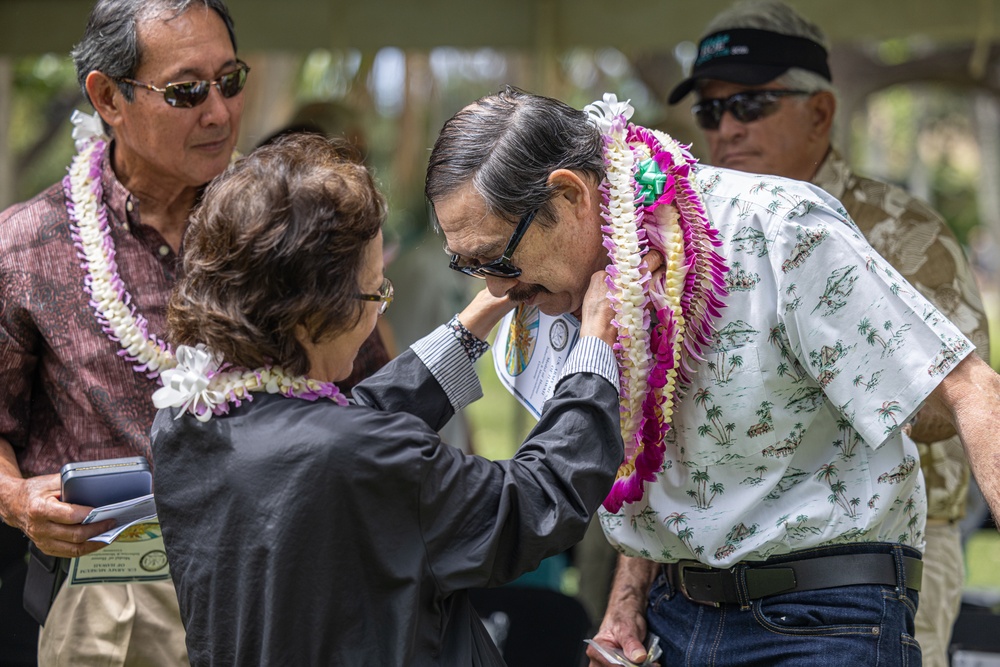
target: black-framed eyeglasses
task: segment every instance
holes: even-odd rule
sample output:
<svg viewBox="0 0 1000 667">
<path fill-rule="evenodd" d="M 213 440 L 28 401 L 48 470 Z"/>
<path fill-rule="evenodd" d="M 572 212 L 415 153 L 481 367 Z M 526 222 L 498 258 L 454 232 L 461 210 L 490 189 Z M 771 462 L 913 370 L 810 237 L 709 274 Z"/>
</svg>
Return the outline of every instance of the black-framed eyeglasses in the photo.
<svg viewBox="0 0 1000 667">
<path fill-rule="evenodd" d="M 162 93 L 167 104 L 176 108 L 194 108 L 207 100 L 211 86 L 215 85 L 224 98 L 231 98 L 239 94 L 244 88 L 250 68 L 246 63 L 238 60 L 237 69 L 222 75 L 218 79 L 210 81 L 203 80 L 171 83 L 162 88 L 153 85 L 128 78 L 121 78 L 117 81 L 141 87 L 154 92 Z"/>
<path fill-rule="evenodd" d="M 521 269 L 511 263 L 510 259 L 524 235 L 527 229 L 540 209 L 535 209 L 530 211 L 521 218 L 510 238 L 504 251 L 498 259 L 482 264 L 463 259 L 460 255 L 453 253 L 449 266 L 452 269 L 473 277 L 484 279 L 489 276 L 509 279 L 516 278 L 522 274 Z"/>
<path fill-rule="evenodd" d="M 384 278 L 383 282 L 378 291 L 378 294 L 365 294 L 361 293 L 354 295 L 357 300 L 378 302 L 378 315 L 384 314 L 393 300 L 394 294 L 394 286 L 388 278 Z"/>
<path fill-rule="evenodd" d="M 725 98 L 713 98 L 700 100 L 691 108 L 698 125 L 702 130 L 718 130 L 725 112 L 730 112 L 736 120 L 742 123 L 749 123 L 770 115 L 776 111 L 781 98 L 787 96 L 810 95 L 814 93 L 807 91 L 783 89 L 775 90 L 751 90 L 735 94 Z"/>
</svg>

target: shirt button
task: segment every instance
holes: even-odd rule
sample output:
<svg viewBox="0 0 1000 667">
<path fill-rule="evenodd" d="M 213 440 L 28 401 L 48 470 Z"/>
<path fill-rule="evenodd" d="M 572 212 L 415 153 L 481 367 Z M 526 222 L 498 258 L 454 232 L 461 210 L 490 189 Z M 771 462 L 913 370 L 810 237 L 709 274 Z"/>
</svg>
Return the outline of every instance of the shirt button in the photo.
<svg viewBox="0 0 1000 667">
<path fill-rule="evenodd" d="M 128 212 L 132 212 L 134 207 L 133 208 L 133 203 L 130 198 L 126 203 L 126 209 Z"/>
<path fill-rule="evenodd" d="M 170 248 L 166 245 L 161 245 L 158 250 L 159 254 L 164 257 L 168 255 L 170 252 Z"/>
</svg>

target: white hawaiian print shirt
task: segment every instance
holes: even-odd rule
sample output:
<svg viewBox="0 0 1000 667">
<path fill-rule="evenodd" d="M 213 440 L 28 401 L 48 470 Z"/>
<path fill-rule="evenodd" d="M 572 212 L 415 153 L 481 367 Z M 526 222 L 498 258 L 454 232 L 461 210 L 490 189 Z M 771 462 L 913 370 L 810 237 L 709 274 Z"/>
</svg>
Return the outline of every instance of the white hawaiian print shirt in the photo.
<svg viewBox="0 0 1000 667">
<path fill-rule="evenodd" d="M 974 348 L 970 342 L 868 245 L 839 202 L 816 186 L 783 178 L 701 167 L 695 181 L 723 244 L 719 251 L 728 263 L 726 307 L 717 323 L 713 349 L 691 367 L 696 371 L 674 414 L 674 427 L 667 437 L 665 463 L 656 481 L 647 485 L 644 498 L 613 515 L 601 509 L 601 523 L 611 543 L 625 554 L 665 562 L 691 558 L 719 568 L 822 545 L 857 542 L 896 542 L 922 548 L 926 510 L 925 490 L 914 444 L 900 435 L 901 429 L 946 374 Z"/>
<path fill-rule="evenodd" d="M 831 150 L 811 181 L 839 200 L 868 241 L 892 266 L 970 339 L 983 359 L 989 361 L 989 342 L 987 319 L 975 278 L 961 245 L 940 214 L 899 187 L 857 175 L 837 151 Z M 957 435 L 946 440 L 929 444 L 916 443 L 928 497 L 928 518 L 940 521 L 956 521 L 965 516 L 970 474 L 963 447 Z"/>
</svg>

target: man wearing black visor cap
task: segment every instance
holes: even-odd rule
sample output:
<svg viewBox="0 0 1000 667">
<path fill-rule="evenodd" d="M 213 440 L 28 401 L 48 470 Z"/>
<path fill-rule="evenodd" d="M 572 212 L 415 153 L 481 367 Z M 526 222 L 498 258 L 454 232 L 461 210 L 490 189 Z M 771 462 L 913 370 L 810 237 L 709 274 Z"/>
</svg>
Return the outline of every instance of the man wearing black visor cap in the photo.
<svg viewBox="0 0 1000 667">
<path fill-rule="evenodd" d="M 978 354 L 988 359 L 988 333 L 981 300 L 972 274 L 958 241 L 937 212 L 896 186 L 856 175 L 830 142 L 837 100 L 827 59 L 827 39 L 821 30 L 782 2 L 768 1 L 739 3 L 718 15 L 708 26 L 690 76 L 674 88 L 668 100 L 674 105 L 693 91 L 697 98 L 692 110 L 706 140 L 712 164 L 748 172 L 781 176 L 813 182 L 839 199 L 872 246 L 976 344 Z M 960 536 L 957 523 L 965 514 L 969 475 L 959 438 L 914 428 L 911 435 L 917 440 L 928 499 L 923 581 L 916 618 L 916 636 L 920 643 L 925 667 L 946 666 L 951 630 L 960 605 L 964 574 Z"/>
</svg>

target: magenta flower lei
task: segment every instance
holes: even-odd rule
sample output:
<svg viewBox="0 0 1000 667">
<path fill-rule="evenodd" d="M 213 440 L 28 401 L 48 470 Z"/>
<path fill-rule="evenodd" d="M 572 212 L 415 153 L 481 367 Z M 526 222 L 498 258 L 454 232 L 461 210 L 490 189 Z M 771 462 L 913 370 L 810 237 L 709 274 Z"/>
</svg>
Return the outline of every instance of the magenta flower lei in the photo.
<svg viewBox="0 0 1000 667">
<path fill-rule="evenodd" d="M 168 344 L 148 331 L 148 322 L 132 304 L 132 298 L 120 277 L 115 259 L 115 247 L 104 202 L 101 175 L 108 140 L 97 114 L 87 116 L 76 111 L 71 118 L 75 126 L 73 133 L 78 151 L 63 182 L 71 233 L 85 272 L 84 288 L 90 296 L 90 304 L 103 331 L 121 347 L 117 354 L 133 363 L 133 369 L 161 382 L 164 386 L 153 393 L 155 407 L 182 407 L 202 421 L 229 411 L 229 403 L 240 405 L 242 400 L 253 400 L 250 392 L 265 391 L 312 401 L 327 398 L 341 405 L 347 405 L 347 399 L 333 383 L 285 374 L 280 367 L 270 366 L 255 370 L 239 369 L 227 366 L 203 346 L 178 348 L 176 357 Z"/>
<path fill-rule="evenodd" d="M 721 256 L 712 249 L 720 245 L 717 231 L 709 225 L 704 207 L 689 177 L 696 162 L 687 150 L 668 135 L 628 123 L 634 109 L 627 103 L 619 103 L 613 94 L 585 108 L 604 136 L 605 180 L 601 185 L 604 244 L 611 260 L 607 282 L 619 337 L 614 347 L 621 372 L 621 424 L 626 456 L 603 507 L 616 514 L 624 504 L 638 501 L 644 496 L 644 482 L 654 481 L 664 461 L 664 437 L 670 427 L 679 384 L 689 382 L 691 370 L 687 359 L 700 359 L 701 351 L 709 342 L 726 293 L 724 275 L 729 270 Z M 662 276 L 651 280 L 644 257 L 651 248 L 661 253 L 667 266 Z M 660 206 L 670 207 L 663 216 L 655 213 Z M 657 316 L 654 324 L 650 318 L 650 306 Z"/>
</svg>

